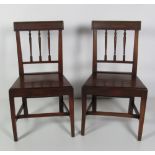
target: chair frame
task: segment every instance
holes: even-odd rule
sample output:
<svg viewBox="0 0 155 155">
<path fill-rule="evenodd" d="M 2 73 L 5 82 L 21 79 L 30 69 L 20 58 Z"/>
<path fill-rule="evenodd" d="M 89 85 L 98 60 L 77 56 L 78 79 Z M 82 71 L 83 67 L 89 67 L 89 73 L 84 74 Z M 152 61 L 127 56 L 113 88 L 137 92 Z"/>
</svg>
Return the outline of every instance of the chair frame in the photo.
<svg viewBox="0 0 155 155">
<path fill-rule="evenodd" d="M 139 21 L 92 21 L 93 39 L 93 60 L 92 71 L 92 75 L 95 76 L 100 71 L 97 71 L 97 63 L 122 63 L 132 64 L 132 71 L 131 73 L 127 73 L 123 72 L 123 73 L 128 74 L 132 74 L 132 78 L 133 82 L 136 79 L 137 75 L 137 71 L 138 49 L 138 39 L 139 31 L 141 28 L 141 22 Z M 147 88 L 143 89 L 136 90 L 131 90 L 127 88 L 129 90 L 127 91 L 120 91 L 124 89 L 121 87 L 119 88 L 113 87 L 107 90 L 104 86 L 97 89 L 96 88 L 92 86 L 91 89 L 84 84 L 82 88 L 82 112 L 81 131 L 81 135 L 85 135 L 85 129 L 86 115 L 96 115 L 109 116 L 124 117 L 135 118 L 139 120 L 138 138 L 139 142 L 142 138 L 144 119 L 146 106 L 147 94 Z M 97 96 L 112 97 L 114 97 L 129 98 L 129 102 L 128 113 L 124 113 L 108 112 L 97 111 Z M 126 61 L 125 56 L 126 33 L 126 30 L 131 30 L 135 32 L 134 35 L 134 42 L 133 57 L 133 61 Z M 105 30 L 105 55 L 104 60 L 97 60 L 97 31 L 99 30 Z M 123 47 L 123 59 L 122 61 L 116 60 L 116 50 L 117 34 L 117 30 L 124 30 Z M 114 30 L 114 55 L 113 60 L 107 60 L 107 31 L 109 30 Z M 134 97 L 141 97 L 140 112 L 138 110 L 134 102 Z M 91 95 L 92 96 L 92 100 L 88 107 L 87 106 L 87 95 Z M 119 72 L 102 72 L 105 73 L 119 74 Z M 132 114 L 134 110 L 135 114 Z M 90 111 L 91 107 L 93 109 Z"/>
<path fill-rule="evenodd" d="M 58 63 L 58 72 L 60 80 L 63 78 L 63 55 L 62 48 L 63 50 L 62 43 L 62 31 L 64 28 L 63 21 L 40 21 L 38 22 L 14 22 L 14 30 L 16 33 L 17 52 L 18 58 L 19 73 L 19 77 L 22 81 L 23 79 L 25 74 L 32 74 L 30 73 L 24 73 L 24 64 L 42 64 L 44 63 L 49 64 L 54 63 Z M 68 116 L 70 117 L 71 127 L 71 136 L 73 137 L 75 136 L 74 129 L 74 95 L 73 88 L 71 85 L 70 87 L 66 87 L 58 89 L 59 88 L 52 88 L 46 89 L 40 88 L 36 89 L 33 88 L 29 89 L 28 93 L 22 88 L 19 90 L 15 90 L 11 87 L 9 91 L 10 107 L 12 124 L 14 138 L 14 142 L 18 140 L 17 133 L 16 121 L 19 119 L 24 118 L 45 117 L 54 116 Z M 28 114 L 27 99 L 30 98 L 50 97 L 54 97 L 56 96 L 60 97 L 59 98 L 59 112 L 47 113 L 33 114 Z M 22 56 L 22 50 L 21 46 L 20 33 L 22 31 L 29 31 L 29 35 L 30 55 L 30 61 L 28 61 L 24 62 Z M 54 61 L 51 60 L 50 47 L 50 31 L 54 31 L 58 31 L 58 60 Z M 40 31 L 48 31 L 48 47 L 49 53 L 47 62 L 42 60 L 41 49 L 41 38 Z M 38 31 L 38 35 L 39 51 L 40 55 L 39 56 L 39 61 L 33 61 L 32 50 L 32 46 L 31 31 Z M 22 97 L 22 104 L 19 110 L 16 115 L 15 108 L 15 100 L 14 102 L 15 97 Z M 65 95 L 69 96 L 69 110 L 63 100 L 63 95 Z M 43 72 L 41 73 L 31 73 L 34 74 L 48 74 L 47 72 Z M 21 113 L 23 110 L 24 114 L 22 115 Z M 51 73 L 55 73 L 53 72 L 49 72 L 49 74 Z M 65 108 L 66 112 L 63 112 Z"/>
</svg>

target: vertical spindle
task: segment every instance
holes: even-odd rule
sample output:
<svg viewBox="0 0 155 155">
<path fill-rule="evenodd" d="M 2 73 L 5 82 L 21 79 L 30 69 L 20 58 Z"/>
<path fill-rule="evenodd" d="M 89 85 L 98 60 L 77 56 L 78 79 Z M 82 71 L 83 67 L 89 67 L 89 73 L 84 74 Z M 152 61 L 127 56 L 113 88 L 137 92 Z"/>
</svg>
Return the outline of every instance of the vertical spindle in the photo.
<svg viewBox="0 0 155 155">
<path fill-rule="evenodd" d="M 126 43 L 126 30 L 124 30 L 123 45 L 123 61 L 125 61 L 125 55 Z"/>
<path fill-rule="evenodd" d="M 39 29 L 38 33 L 38 37 L 39 47 L 39 61 L 42 61 L 41 50 L 41 34 Z"/>
<path fill-rule="evenodd" d="M 117 38 L 117 31 L 115 29 L 114 36 L 114 61 L 116 61 L 116 50 Z"/>
<path fill-rule="evenodd" d="M 49 55 L 48 56 L 48 60 L 51 61 L 50 48 L 50 31 L 48 29 L 48 49 Z"/>
<path fill-rule="evenodd" d="M 34 61 L 33 60 L 32 51 L 32 44 L 31 31 L 29 31 L 29 40 L 30 52 L 30 62 Z"/>
<path fill-rule="evenodd" d="M 105 30 L 105 58 L 104 58 L 106 62 L 107 58 L 107 30 Z"/>
</svg>

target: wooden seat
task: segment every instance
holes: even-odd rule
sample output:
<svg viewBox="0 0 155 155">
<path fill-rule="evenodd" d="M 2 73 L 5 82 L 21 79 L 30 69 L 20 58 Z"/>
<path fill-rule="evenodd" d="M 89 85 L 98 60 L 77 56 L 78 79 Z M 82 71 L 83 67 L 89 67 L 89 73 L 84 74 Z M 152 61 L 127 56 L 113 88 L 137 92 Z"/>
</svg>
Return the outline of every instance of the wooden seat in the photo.
<svg viewBox="0 0 155 155">
<path fill-rule="evenodd" d="M 67 94 L 72 91 L 73 88 L 72 87 L 68 80 L 62 75 L 58 73 L 39 73 L 35 74 L 27 74 L 22 76 L 24 77 L 18 77 L 18 78 L 10 89 L 11 92 L 15 94 L 13 95 L 17 97 L 22 95 L 25 93 L 26 93 L 25 97 L 31 97 L 34 93 L 34 96 L 38 97 L 42 94 L 44 96 L 49 96 L 53 94 L 54 93 L 58 94 L 59 93 L 61 95 L 65 95 L 64 91 Z M 31 88 L 31 90 L 33 89 L 35 91 L 30 91 Z M 48 95 L 47 92 L 47 91 L 49 91 Z M 42 91 L 39 90 L 41 89 Z"/>
<path fill-rule="evenodd" d="M 93 67 L 92 74 L 85 83 L 82 88 L 82 115 L 81 134 L 84 135 L 85 133 L 85 125 L 86 115 L 99 115 L 108 116 L 127 117 L 140 119 L 139 120 L 138 140 L 141 140 L 142 136 L 143 127 L 145 111 L 147 95 L 147 88 L 137 76 L 137 69 L 138 47 L 138 33 L 141 27 L 141 22 L 137 21 L 127 21 L 129 22 L 122 21 L 116 22 L 118 21 L 92 21 L 93 37 Z M 112 97 L 116 97 L 129 98 L 129 105 L 127 113 L 109 112 L 104 112 L 98 109 L 97 112 L 97 96 Z M 98 71 L 97 67 L 98 63 L 107 63 L 132 64 L 132 72 L 126 72 L 104 71 Z M 104 60 L 97 60 L 97 34 L 99 30 L 105 30 L 105 47 Z M 134 40 L 133 60 L 127 60 L 126 55 L 126 35 L 127 31 L 135 31 Z M 117 60 L 116 48 L 117 44 L 117 31 L 121 31 L 119 30 L 124 30 L 123 37 L 123 53 L 122 60 Z M 108 39 L 108 31 L 114 31 L 114 51 L 113 60 L 108 60 L 108 48 L 107 43 Z M 141 97 L 140 112 L 137 108 L 134 102 L 134 97 Z M 87 98 L 88 94 L 92 96 L 92 102 L 87 106 Z"/>
<path fill-rule="evenodd" d="M 132 79 L 132 74 L 128 73 L 127 74 L 125 73 L 113 73 L 99 72 L 95 74 L 92 74 L 86 82 L 84 86 L 85 87 L 91 87 L 95 88 L 96 86 L 96 88 L 100 87 L 111 88 L 122 88 L 135 89 L 133 90 L 138 89 L 146 89 L 145 85 L 143 84 L 141 80 L 137 77 L 134 79 Z"/>
<path fill-rule="evenodd" d="M 73 88 L 67 79 L 63 75 L 63 71 L 62 48 L 62 39 L 63 21 L 51 21 L 47 22 L 14 22 L 14 28 L 16 32 L 17 48 L 19 68 L 19 76 L 15 82 L 12 86 L 9 91 L 10 104 L 12 124 L 14 137 L 14 140 L 17 141 L 18 139 L 17 135 L 16 120 L 23 118 L 43 117 L 56 116 L 70 116 L 71 126 L 71 136 L 74 137 L 74 103 Z M 57 112 L 49 113 L 32 114 L 28 113 L 27 98 L 53 97 L 58 95 L 59 99 L 59 111 Z M 38 72 L 26 73 L 24 70 L 24 65 L 29 64 L 29 65 L 34 64 L 45 64 L 45 63 L 49 64 L 54 63 L 58 64 L 58 72 Z M 28 40 L 30 48 L 30 57 L 28 61 L 23 60 L 20 35 L 20 31 L 28 31 Z M 51 31 L 58 31 L 58 60 L 52 60 L 50 44 L 51 44 L 50 40 L 51 34 L 50 36 Z M 33 56 L 31 31 L 38 31 L 39 56 L 38 60 L 34 60 Z M 41 31 L 47 31 L 48 44 L 48 60 L 43 60 L 42 56 L 41 35 Z M 16 97 L 21 97 L 23 102 L 20 108 L 16 114 L 15 110 L 15 106 L 14 99 Z M 69 96 L 69 109 L 66 105 L 63 100 L 64 95 Z M 22 113 L 23 110 L 23 115 Z"/>
<path fill-rule="evenodd" d="M 39 73 L 37 74 L 25 74 L 22 78 L 20 77 L 17 79 L 11 88 L 12 89 L 20 89 L 37 88 L 51 88 L 49 87 L 55 88 L 59 88 L 68 87 L 72 88 L 71 84 L 69 82 L 63 75 L 56 73 L 47 73 L 43 74 Z"/>
</svg>

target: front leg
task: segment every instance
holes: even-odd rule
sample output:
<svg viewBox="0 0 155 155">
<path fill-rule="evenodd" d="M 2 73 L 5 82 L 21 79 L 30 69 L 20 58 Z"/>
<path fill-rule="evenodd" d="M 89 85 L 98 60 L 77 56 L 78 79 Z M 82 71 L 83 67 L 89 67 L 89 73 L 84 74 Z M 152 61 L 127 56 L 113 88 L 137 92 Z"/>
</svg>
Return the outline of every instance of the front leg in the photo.
<svg viewBox="0 0 155 155">
<path fill-rule="evenodd" d="M 14 97 L 10 95 L 9 94 L 10 106 L 11 115 L 12 125 L 13 133 L 14 137 L 14 141 L 18 141 L 17 131 L 16 122 L 16 115 L 15 108 Z"/>
<path fill-rule="evenodd" d="M 144 119 L 145 115 L 146 106 L 147 94 L 146 96 L 142 96 L 141 98 L 140 111 L 139 125 L 138 134 L 138 141 L 141 141 L 142 137 L 143 127 L 144 123 Z"/>
</svg>

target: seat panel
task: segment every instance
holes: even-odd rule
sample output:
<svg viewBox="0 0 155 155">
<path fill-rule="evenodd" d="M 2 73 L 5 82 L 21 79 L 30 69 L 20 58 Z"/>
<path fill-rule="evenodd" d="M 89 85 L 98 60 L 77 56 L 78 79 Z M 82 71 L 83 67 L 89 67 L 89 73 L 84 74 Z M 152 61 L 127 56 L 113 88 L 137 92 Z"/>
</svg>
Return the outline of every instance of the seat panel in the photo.
<svg viewBox="0 0 155 155">
<path fill-rule="evenodd" d="M 20 77 L 18 77 L 18 78 L 12 86 L 11 89 L 21 89 L 38 88 L 56 88 L 71 87 L 71 85 L 67 79 L 62 75 L 61 75 L 58 73 L 47 73 L 45 74 L 25 74 L 24 76 Z"/>
<path fill-rule="evenodd" d="M 122 74 L 118 73 L 95 73 L 97 74 L 92 74 L 88 79 L 84 85 L 84 86 L 89 87 L 97 87 L 118 88 L 125 88 L 146 89 L 145 85 L 141 82 L 141 81 L 137 76 L 133 81 L 131 74 L 121 73 Z"/>
</svg>

